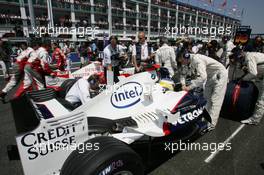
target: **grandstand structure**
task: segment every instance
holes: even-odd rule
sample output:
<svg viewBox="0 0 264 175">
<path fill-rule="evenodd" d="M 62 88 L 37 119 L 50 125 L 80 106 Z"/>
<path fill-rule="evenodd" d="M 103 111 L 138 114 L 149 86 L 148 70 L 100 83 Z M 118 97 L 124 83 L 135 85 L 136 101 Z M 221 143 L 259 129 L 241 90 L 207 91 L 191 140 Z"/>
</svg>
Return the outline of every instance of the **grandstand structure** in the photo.
<svg viewBox="0 0 264 175">
<path fill-rule="evenodd" d="M 12 37 L 31 36 L 34 32 L 36 28 L 42 26 L 71 28 L 74 27 L 84 27 L 96 29 L 96 33 L 88 34 L 84 36 L 60 32 L 51 34 L 54 37 L 63 37 L 75 40 L 81 39 L 89 37 L 94 37 L 94 34 L 100 37 L 108 36 L 114 34 L 126 38 L 136 37 L 139 31 L 145 31 L 149 40 L 164 34 L 167 28 L 180 27 L 225 27 L 230 27 L 233 32 L 241 24 L 240 20 L 232 17 L 211 11 L 192 5 L 179 2 L 175 0 L 169 0 L 165 1 L 157 0 L 0 0 L 0 37 Z M 195 34 L 195 38 L 205 38 L 209 36 Z"/>
</svg>

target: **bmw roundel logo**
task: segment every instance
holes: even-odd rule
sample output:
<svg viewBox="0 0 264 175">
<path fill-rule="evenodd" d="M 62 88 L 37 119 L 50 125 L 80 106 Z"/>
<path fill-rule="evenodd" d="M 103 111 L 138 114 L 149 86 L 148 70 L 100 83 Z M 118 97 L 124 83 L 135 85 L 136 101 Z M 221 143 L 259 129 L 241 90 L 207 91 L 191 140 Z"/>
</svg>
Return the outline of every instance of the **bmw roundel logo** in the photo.
<svg viewBox="0 0 264 175">
<path fill-rule="evenodd" d="M 129 82 L 122 85 L 115 90 L 111 96 L 111 104 L 116 108 L 127 108 L 132 106 L 140 102 L 141 98 L 140 98 L 143 92 L 143 88 L 142 85 L 137 82 Z"/>
</svg>

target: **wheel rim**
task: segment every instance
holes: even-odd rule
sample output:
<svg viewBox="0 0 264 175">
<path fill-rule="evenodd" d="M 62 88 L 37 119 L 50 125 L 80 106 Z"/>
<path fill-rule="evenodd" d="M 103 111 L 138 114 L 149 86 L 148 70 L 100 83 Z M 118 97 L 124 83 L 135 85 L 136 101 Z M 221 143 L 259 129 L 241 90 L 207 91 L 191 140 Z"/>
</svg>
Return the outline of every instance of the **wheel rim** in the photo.
<svg viewBox="0 0 264 175">
<path fill-rule="evenodd" d="M 133 175 L 133 173 L 129 171 L 121 171 L 114 174 L 115 175 Z"/>
</svg>

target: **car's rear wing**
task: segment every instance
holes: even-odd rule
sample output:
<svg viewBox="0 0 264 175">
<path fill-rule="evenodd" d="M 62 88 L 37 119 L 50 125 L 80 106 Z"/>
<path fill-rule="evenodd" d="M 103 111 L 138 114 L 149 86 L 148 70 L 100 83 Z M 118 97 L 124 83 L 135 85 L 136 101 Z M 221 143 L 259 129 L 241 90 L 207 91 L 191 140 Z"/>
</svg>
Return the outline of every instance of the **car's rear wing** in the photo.
<svg viewBox="0 0 264 175">
<path fill-rule="evenodd" d="M 87 116 L 82 112 L 77 112 L 71 111 L 64 107 L 56 98 L 56 92 L 52 89 L 48 89 L 44 90 L 30 92 L 17 99 L 12 100 L 13 111 L 15 123 L 18 134 L 16 138 L 17 145 L 24 172 L 25 175 L 36 175 L 59 174 L 60 169 L 70 153 L 81 146 L 83 146 L 84 141 L 88 140 L 88 127 Z"/>
<path fill-rule="evenodd" d="M 19 134 L 30 131 L 36 128 L 39 124 L 41 115 L 37 111 L 34 105 L 32 102 L 33 99 L 37 101 L 46 101 L 52 99 L 56 97 L 56 95 L 55 91 L 51 89 L 47 89 L 47 90 L 31 92 L 28 92 L 20 97 L 15 99 L 11 100 L 11 105 L 14 119 L 17 132 Z"/>
<path fill-rule="evenodd" d="M 35 130 L 22 134 L 16 137 L 16 140 L 19 152 L 20 157 L 25 175 L 45 175 L 58 174 L 64 162 L 72 151 L 76 150 L 78 148 L 86 148 L 86 145 L 83 145 L 84 142 L 88 140 L 88 124 L 86 115 L 83 113 L 78 113 L 72 112 L 67 115 L 59 117 L 42 120 L 39 125 Z"/>
</svg>

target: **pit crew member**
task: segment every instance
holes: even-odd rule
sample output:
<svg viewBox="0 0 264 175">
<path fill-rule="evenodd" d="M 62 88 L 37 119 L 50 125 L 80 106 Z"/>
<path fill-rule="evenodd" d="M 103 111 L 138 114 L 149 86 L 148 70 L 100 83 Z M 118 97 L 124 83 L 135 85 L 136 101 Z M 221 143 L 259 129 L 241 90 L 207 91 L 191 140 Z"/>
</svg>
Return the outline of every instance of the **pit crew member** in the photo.
<svg viewBox="0 0 264 175">
<path fill-rule="evenodd" d="M 259 90 L 259 94 L 256 105 L 254 113 L 250 118 L 246 120 L 242 120 L 241 123 L 255 125 L 259 124 L 264 114 L 264 79 L 263 81 L 264 75 L 264 54 L 259 52 L 244 52 L 236 47 L 232 52 L 234 53 L 230 56 L 230 62 L 234 62 L 239 63 L 243 66 L 236 67 L 241 69 L 235 69 L 236 73 L 231 73 L 228 75 L 234 75 L 229 79 L 234 80 L 241 77 L 241 71 L 246 72 L 245 76 L 242 77 L 242 80 L 249 81 L 255 80 L 255 84 L 256 84 Z M 235 70 L 231 68 L 231 64 L 229 70 Z"/>
<path fill-rule="evenodd" d="M 95 74 L 93 75 L 91 75 L 88 79 L 82 78 L 77 81 L 70 89 L 67 94 L 66 93 L 65 99 L 74 105 L 83 104 L 89 101 L 93 96 L 98 94 L 99 90 L 99 76 Z"/>
<path fill-rule="evenodd" d="M 25 66 L 24 70 L 25 74 L 23 82 L 23 88 L 18 92 L 17 96 L 21 95 L 23 92 L 34 89 L 35 90 L 40 90 L 45 88 L 45 75 L 49 75 L 55 77 L 56 73 L 52 71 L 49 65 L 49 56 L 47 51 L 49 46 L 49 44 L 45 42 L 43 43 L 41 47 L 40 48 L 40 44 L 38 41 L 34 41 L 32 45 L 33 45 L 33 49 L 35 50 L 28 60 L 26 65 Z"/>
<path fill-rule="evenodd" d="M 236 48 L 235 47 L 234 43 L 232 42 L 230 37 L 228 36 L 223 36 L 222 38 L 222 42 L 220 44 L 221 49 L 222 47 L 223 52 L 220 58 L 221 58 L 221 62 L 225 65 L 223 66 L 227 66 L 229 64 L 229 60 L 228 58 L 231 54 L 232 49 Z"/>
<path fill-rule="evenodd" d="M 61 71 L 65 71 L 66 60 L 66 56 L 65 55 L 58 46 L 58 44 L 56 43 L 52 43 L 52 49 L 54 50 L 52 56 L 52 62 L 56 62 L 56 68 L 60 70 Z"/>
<path fill-rule="evenodd" d="M 218 121 L 226 90 L 228 78 L 228 73 L 225 67 L 220 63 L 212 58 L 199 54 L 191 54 L 183 50 L 177 55 L 178 62 L 184 65 L 189 64 L 191 70 L 197 74 L 195 79 L 191 80 L 191 84 L 188 86 L 183 85 L 182 89 L 188 91 L 193 89 L 197 87 L 203 87 L 205 82 L 205 86 L 204 90 L 205 94 L 204 95 L 207 101 L 206 109 L 209 114 L 211 118 L 211 122 L 208 124 L 207 131 L 210 131 L 214 129 Z"/>
<path fill-rule="evenodd" d="M 2 96 L 3 101 L 8 92 L 14 88 L 24 76 L 24 70 L 25 64 L 26 64 L 28 59 L 34 51 L 31 47 L 28 47 L 27 43 L 21 43 L 21 48 L 23 51 L 16 57 L 16 61 L 13 66 L 13 73 L 14 73 L 11 77 L 9 81 L 5 86 L 1 92 L 0 93 L 1 98 Z"/>
<path fill-rule="evenodd" d="M 174 49 L 172 47 L 168 46 L 168 39 L 165 37 L 160 37 L 159 45 L 161 46 L 156 52 L 155 58 L 155 62 L 163 67 L 167 68 L 170 74 L 170 78 L 171 77 L 174 75 L 175 71 L 177 68 L 176 58 Z"/>
</svg>

